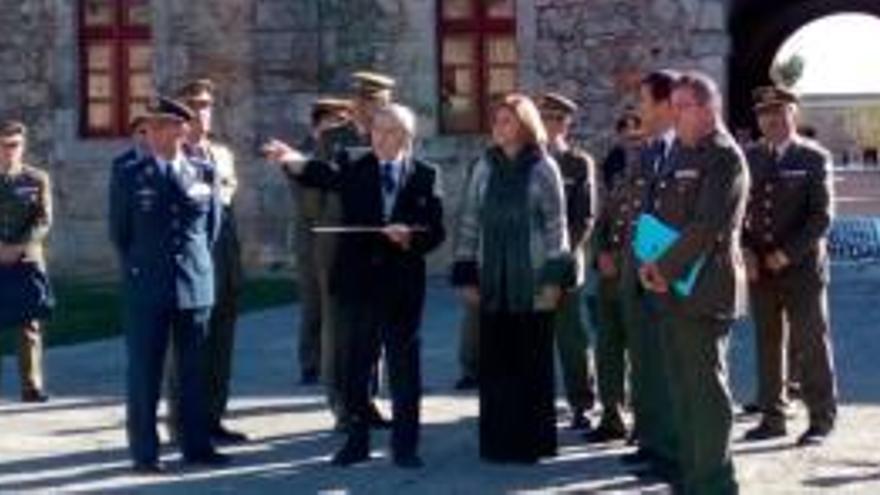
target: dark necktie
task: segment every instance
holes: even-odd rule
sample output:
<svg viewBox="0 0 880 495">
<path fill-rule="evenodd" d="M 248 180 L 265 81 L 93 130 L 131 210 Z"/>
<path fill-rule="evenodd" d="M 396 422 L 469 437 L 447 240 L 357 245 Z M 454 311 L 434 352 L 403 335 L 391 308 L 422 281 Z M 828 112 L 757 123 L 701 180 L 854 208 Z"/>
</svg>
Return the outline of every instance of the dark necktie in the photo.
<svg viewBox="0 0 880 495">
<path fill-rule="evenodd" d="M 392 163 L 387 162 L 382 165 L 382 169 L 381 180 L 383 191 L 386 195 L 390 196 L 394 194 L 396 187 L 396 179 L 394 175 L 394 168 Z"/>
<path fill-rule="evenodd" d="M 665 170 L 667 162 L 667 142 L 663 139 L 659 139 L 655 147 L 656 151 L 655 168 L 655 173 L 658 175 L 663 174 Z"/>
</svg>

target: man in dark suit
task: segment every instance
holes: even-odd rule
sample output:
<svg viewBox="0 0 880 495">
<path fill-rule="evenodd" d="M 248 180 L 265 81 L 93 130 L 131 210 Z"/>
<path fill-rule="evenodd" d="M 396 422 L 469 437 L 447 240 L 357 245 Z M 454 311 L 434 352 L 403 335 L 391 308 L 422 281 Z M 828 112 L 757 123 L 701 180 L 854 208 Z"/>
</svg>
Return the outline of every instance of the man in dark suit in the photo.
<svg viewBox="0 0 880 495">
<path fill-rule="evenodd" d="M 381 342 L 386 351 L 393 409 L 391 444 L 393 461 L 400 467 L 421 467 L 418 448 L 421 384 L 419 327 L 424 303 L 426 275 L 424 256 L 442 242 L 445 236 L 437 168 L 411 157 L 415 126 L 415 115 L 405 107 L 393 104 L 376 111 L 371 132 L 372 152 L 336 170 L 328 162 L 317 160 L 306 161 L 302 155 L 276 140 L 264 148 L 270 160 L 284 164 L 286 170 L 307 186 L 337 190 L 341 203 L 343 232 L 339 234 L 339 250 L 330 282 L 330 289 L 340 301 L 340 325 L 350 337 L 344 357 L 348 363 L 344 397 L 350 417 L 347 441 L 333 459 L 334 465 L 348 465 L 369 459 L 370 379 L 377 343 Z"/>
<path fill-rule="evenodd" d="M 128 359 L 127 384 L 127 427 L 130 450 L 136 472 L 150 474 L 164 471 L 158 457 L 156 414 L 165 354 L 169 338 L 174 338 L 175 363 L 180 381 L 181 447 L 184 461 L 191 464 L 218 465 L 229 461 L 226 456 L 215 451 L 210 442 L 200 367 L 200 350 L 214 300 L 214 285 L 211 253 L 220 225 L 220 209 L 214 172 L 210 165 L 184 158 L 182 144 L 192 112 L 177 101 L 161 98 L 151 106 L 148 127 L 151 155 L 120 170 L 110 185 L 110 237 L 119 255 L 123 280 L 124 318 Z"/>
<path fill-rule="evenodd" d="M 657 189 L 652 199 L 653 212 L 658 219 L 678 231 L 681 235 L 657 261 L 643 264 L 639 272 L 643 285 L 658 296 L 660 330 L 669 344 L 665 349 L 668 376 L 672 385 L 671 403 L 677 433 L 679 477 L 672 482 L 677 485 L 676 493 L 733 495 L 738 491 L 730 449 L 730 439 L 733 416 L 725 355 L 731 325 L 745 310 L 745 271 L 739 244 L 740 230 L 745 211 L 749 182 L 748 169 L 741 151 L 723 125 L 721 96 L 714 81 L 699 73 L 686 73 L 679 78 L 672 95 L 678 140 L 670 157 L 659 172 Z M 701 261 L 702 267 L 690 292 L 674 287 L 673 282 L 680 280 Z"/>
<path fill-rule="evenodd" d="M 753 181 L 743 239 L 749 268 L 751 307 L 755 323 L 758 360 L 759 408 L 763 414 L 762 422 L 745 434 L 746 439 L 759 440 L 786 435 L 786 380 L 791 364 L 787 362 L 787 341 L 791 342 L 792 354 L 798 361 L 803 397 L 809 412 L 809 429 L 797 440 L 800 445 L 821 444 L 833 428 L 836 416 L 836 391 L 829 323 L 827 292 L 829 269 L 826 241 L 832 218 L 832 186 L 830 153 L 814 141 L 802 137 L 797 133 L 796 96 L 787 90 L 777 87 L 763 87 L 755 91 L 755 109 L 764 139 L 747 150 Z"/>
</svg>

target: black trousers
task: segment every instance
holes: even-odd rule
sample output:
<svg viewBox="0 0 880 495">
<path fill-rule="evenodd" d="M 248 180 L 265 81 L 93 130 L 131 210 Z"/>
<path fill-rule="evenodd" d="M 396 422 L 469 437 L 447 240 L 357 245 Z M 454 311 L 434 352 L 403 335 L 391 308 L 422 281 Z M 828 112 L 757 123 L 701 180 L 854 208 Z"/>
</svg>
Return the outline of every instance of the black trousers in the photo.
<svg viewBox="0 0 880 495">
<path fill-rule="evenodd" d="M 345 337 L 344 395 L 343 399 L 350 416 L 350 441 L 369 442 L 369 424 L 370 392 L 374 366 L 380 348 L 384 348 L 392 402 L 392 419 L 391 448 L 394 456 L 409 456 L 417 453 L 420 427 L 421 376 L 420 350 L 421 344 L 419 330 L 424 299 L 423 289 L 410 291 L 384 288 L 373 294 L 362 294 L 358 297 L 343 297 L 339 329 Z"/>
<path fill-rule="evenodd" d="M 480 456 L 486 460 L 505 462 L 536 462 L 539 458 L 556 455 L 557 446 L 554 401 L 553 321 L 552 313 L 512 313 L 502 312 L 482 312 L 480 328 L 480 359 L 479 416 Z"/>
</svg>

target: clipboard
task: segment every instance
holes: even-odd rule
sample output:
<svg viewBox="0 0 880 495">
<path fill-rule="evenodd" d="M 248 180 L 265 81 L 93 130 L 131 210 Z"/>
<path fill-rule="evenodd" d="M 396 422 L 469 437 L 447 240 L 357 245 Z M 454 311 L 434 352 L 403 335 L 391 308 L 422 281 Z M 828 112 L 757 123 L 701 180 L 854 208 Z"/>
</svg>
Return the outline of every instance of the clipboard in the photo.
<svg viewBox="0 0 880 495">
<path fill-rule="evenodd" d="M 634 254 L 639 262 L 655 262 L 675 244 L 681 236 L 678 231 L 653 215 L 642 213 L 637 221 L 633 243 Z M 700 272 L 706 261 L 706 255 L 701 255 L 691 266 L 686 274 L 672 283 L 673 290 L 679 295 L 684 297 L 691 296 Z"/>
</svg>

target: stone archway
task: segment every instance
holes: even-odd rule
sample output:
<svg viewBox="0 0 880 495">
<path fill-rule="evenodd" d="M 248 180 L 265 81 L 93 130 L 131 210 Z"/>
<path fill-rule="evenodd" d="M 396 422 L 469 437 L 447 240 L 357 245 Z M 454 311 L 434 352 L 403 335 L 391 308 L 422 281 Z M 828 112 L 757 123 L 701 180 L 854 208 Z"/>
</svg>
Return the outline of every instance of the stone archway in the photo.
<svg viewBox="0 0 880 495">
<path fill-rule="evenodd" d="M 729 61 L 728 84 L 730 110 L 729 115 L 734 127 L 753 126 L 754 120 L 751 110 L 750 92 L 753 88 L 769 82 L 769 70 L 774 58 L 784 42 L 799 29 L 810 22 L 830 15 L 844 13 L 864 13 L 880 17 L 880 0 L 792 0 L 778 1 L 756 0 L 734 0 L 731 5 L 729 28 L 732 44 L 731 56 Z"/>
</svg>

